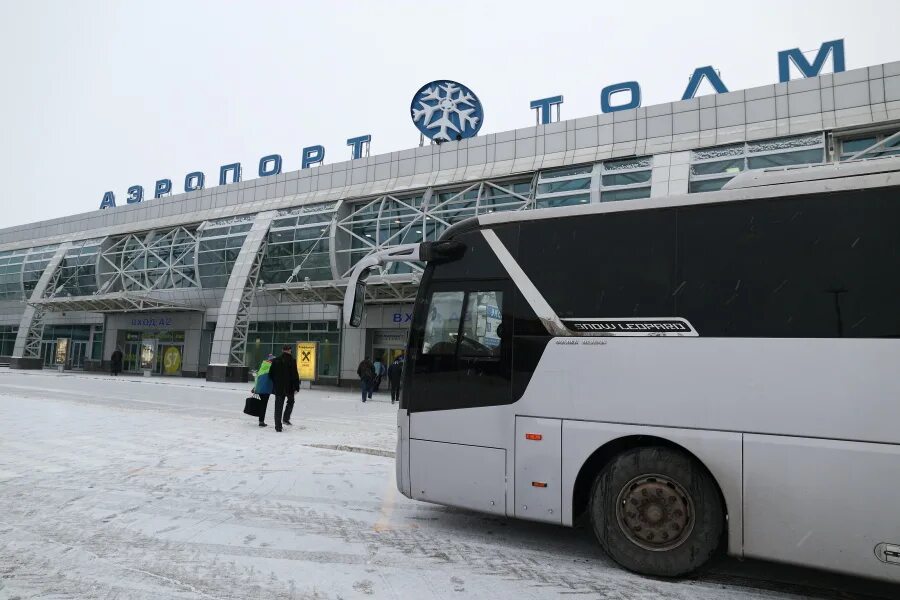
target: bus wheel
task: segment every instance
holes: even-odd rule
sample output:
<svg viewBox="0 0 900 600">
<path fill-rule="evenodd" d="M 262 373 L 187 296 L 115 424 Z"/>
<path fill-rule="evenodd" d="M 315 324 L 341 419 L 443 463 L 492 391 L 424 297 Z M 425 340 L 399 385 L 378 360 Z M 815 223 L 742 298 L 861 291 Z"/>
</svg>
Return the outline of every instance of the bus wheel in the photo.
<svg viewBox="0 0 900 600">
<path fill-rule="evenodd" d="M 596 478 L 592 492 L 590 512 L 594 531 L 603 549 L 618 563 L 629 570 L 646 575 L 672 577 L 689 573 L 704 564 L 718 548 L 724 524 L 724 512 L 715 482 L 710 475 L 693 460 L 684 454 L 666 447 L 644 447 L 625 451 L 607 464 Z"/>
</svg>

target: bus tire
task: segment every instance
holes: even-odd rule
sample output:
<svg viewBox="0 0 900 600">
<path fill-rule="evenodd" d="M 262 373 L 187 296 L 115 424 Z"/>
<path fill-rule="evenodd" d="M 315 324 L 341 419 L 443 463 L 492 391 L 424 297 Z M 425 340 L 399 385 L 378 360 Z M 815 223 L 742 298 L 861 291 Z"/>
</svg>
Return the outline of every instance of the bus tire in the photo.
<svg viewBox="0 0 900 600">
<path fill-rule="evenodd" d="M 724 512 L 717 486 L 710 474 L 690 457 L 670 448 L 658 446 L 635 448 L 621 453 L 604 466 L 595 480 L 591 497 L 590 515 L 594 531 L 601 546 L 613 560 L 627 569 L 645 575 L 668 577 L 677 577 L 694 571 L 706 562 L 718 549 L 724 526 Z"/>
</svg>

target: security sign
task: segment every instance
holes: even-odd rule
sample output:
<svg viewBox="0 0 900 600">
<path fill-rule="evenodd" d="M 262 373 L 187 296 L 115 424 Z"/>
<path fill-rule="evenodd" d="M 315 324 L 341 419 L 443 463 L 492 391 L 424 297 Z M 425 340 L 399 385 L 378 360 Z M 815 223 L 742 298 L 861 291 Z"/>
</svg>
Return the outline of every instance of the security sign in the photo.
<svg viewBox="0 0 900 600">
<path fill-rule="evenodd" d="M 318 342 L 298 342 L 296 346 L 296 356 L 298 373 L 301 381 L 315 381 L 316 377 L 317 348 Z"/>
</svg>

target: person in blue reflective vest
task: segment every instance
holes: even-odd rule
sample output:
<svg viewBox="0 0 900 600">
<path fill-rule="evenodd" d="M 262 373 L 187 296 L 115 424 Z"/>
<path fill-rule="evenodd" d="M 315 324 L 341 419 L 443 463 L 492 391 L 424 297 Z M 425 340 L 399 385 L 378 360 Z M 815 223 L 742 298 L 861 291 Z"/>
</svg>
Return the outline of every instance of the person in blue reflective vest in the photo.
<svg viewBox="0 0 900 600">
<path fill-rule="evenodd" d="M 273 382 L 269 374 L 274 356 L 269 353 L 266 358 L 261 363 L 257 371 L 253 392 L 259 395 L 262 402 L 262 410 L 259 417 L 259 427 L 266 427 L 265 416 L 269 397 L 273 390 Z"/>
</svg>

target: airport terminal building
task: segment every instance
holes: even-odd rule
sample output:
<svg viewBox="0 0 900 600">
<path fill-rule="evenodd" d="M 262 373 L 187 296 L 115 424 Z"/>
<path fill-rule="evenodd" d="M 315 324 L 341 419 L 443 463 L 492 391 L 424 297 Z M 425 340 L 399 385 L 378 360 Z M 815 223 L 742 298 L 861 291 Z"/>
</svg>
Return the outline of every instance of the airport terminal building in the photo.
<svg viewBox="0 0 900 600">
<path fill-rule="evenodd" d="M 900 64 L 896 62 L 657 105 L 550 123 L 304 169 L 0 230 L 0 361 L 16 368 L 108 369 L 110 356 L 118 346 L 124 352 L 123 370 L 240 381 L 267 354 L 287 343 L 318 342 L 316 380 L 327 385 L 356 382 L 356 366 L 364 355 L 390 360 L 405 344 L 421 268 L 396 263 L 368 281 L 368 309 L 360 329 L 343 329 L 341 310 L 345 282 L 355 262 L 373 251 L 394 245 L 436 239 L 453 223 L 485 212 L 540 209 L 584 203 L 619 202 L 717 190 L 741 170 L 824 164 L 859 157 L 900 154 Z"/>
</svg>

